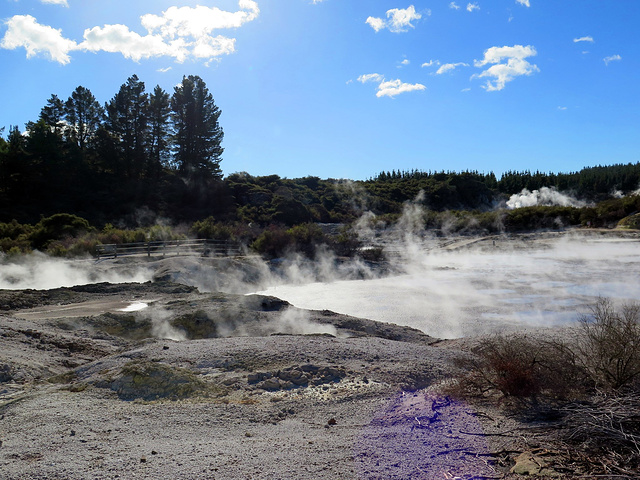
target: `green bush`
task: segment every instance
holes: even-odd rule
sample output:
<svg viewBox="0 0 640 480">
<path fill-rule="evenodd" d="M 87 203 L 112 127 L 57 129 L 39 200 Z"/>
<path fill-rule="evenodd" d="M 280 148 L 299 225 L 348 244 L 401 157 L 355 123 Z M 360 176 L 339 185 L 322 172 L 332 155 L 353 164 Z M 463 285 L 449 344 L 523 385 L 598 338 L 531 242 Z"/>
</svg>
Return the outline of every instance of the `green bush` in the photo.
<svg viewBox="0 0 640 480">
<path fill-rule="evenodd" d="M 61 213 L 42 219 L 35 226 L 30 236 L 30 239 L 34 248 L 39 249 L 46 248 L 50 242 L 67 238 L 71 238 L 95 230 L 86 219 L 71 214 Z"/>
<path fill-rule="evenodd" d="M 27 237 L 33 232 L 33 228 L 31 225 L 18 223 L 14 218 L 11 222 L 7 223 L 0 223 L 0 238 L 7 238 L 11 239 L 16 240 L 21 237 Z"/>
<path fill-rule="evenodd" d="M 251 248 L 260 254 L 272 258 L 274 258 L 282 256 L 292 249 L 295 241 L 290 232 L 284 228 L 272 225 L 263 231 L 251 245 Z"/>
</svg>

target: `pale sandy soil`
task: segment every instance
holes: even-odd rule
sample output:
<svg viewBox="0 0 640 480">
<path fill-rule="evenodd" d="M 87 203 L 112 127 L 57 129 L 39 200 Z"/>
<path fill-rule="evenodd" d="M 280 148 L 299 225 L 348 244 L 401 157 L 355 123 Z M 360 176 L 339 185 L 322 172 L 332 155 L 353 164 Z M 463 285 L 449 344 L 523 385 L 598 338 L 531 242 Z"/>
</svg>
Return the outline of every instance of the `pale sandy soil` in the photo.
<svg viewBox="0 0 640 480">
<path fill-rule="evenodd" d="M 273 298 L 202 292 L 175 283 L 159 282 L 142 284 L 98 285 L 43 291 L 0 291 L 0 478 L 5 479 L 336 479 L 423 479 L 522 478 L 509 472 L 522 452 L 531 452 L 553 465 L 545 435 L 517 421 L 497 405 L 489 403 L 469 405 L 446 397 L 439 386 L 457 372 L 454 359 L 465 355 L 474 339 L 439 341 L 416 330 L 322 311 L 305 312 Z M 164 262 L 161 276 L 169 278 L 187 270 L 175 263 Z M 563 478 L 585 478 L 579 469 L 547 470 Z M 465 249 L 479 243 L 463 241 Z"/>
</svg>

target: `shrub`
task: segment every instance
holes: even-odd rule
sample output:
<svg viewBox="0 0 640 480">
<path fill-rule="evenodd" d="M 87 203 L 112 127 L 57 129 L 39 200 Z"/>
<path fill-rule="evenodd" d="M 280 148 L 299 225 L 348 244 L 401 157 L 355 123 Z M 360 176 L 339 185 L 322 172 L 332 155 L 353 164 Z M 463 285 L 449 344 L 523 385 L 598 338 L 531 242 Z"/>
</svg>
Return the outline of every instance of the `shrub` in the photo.
<svg viewBox="0 0 640 480">
<path fill-rule="evenodd" d="M 582 395 L 582 391 L 586 385 L 571 350 L 567 349 L 562 342 L 543 340 L 520 334 L 498 335 L 480 341 L 478 346 L 472 349 L 473 356 L 462 359 L 457 363 L 467 371 L 459 380 L 458 389 L 461 394 L 481 394 L 496 391 L 507 397 L 523 400 L 532 400 L 537 402 L 543 399 L 552 401 L 577 397 Z"/>
<path fill-rule="evenodd" d="M 306 223 L 304 224 L 297 225 L 288 230 L 288 233 L 293 240 L 295 250 L 310 257 L 314 255 L 318 246 L 326 243 L 325 235 L 317 224 L 311 223 Z"/>
<path fill-rule="evenodd" d="M 281 227 L 275 226 L 270 226 L 269 228 L 265 229 L 251 245 L 252 249 L 261 254 L 269 257 L 274 258 L 284 255 L 287 251 L 291 249 L 294 243 L 294 240 L 292 236 L 288 231 Z"/>
<path fill-rule="evenodd" d="M 600 299 L 592 308 L 591 315 L 581 315 L 580 324 L 576 331 L 572 346 L 580 364 L 597 386 L 609 390 L 618 390 L 632 385 L 640 380 L 640 304 L 626 304 L 617 312 L 609 299 Z"/>
<path fill-rule="evenodd" d="M 87 220 L 72 214 L 60 213 L 43 219 L 35 225 L 34 229 L 30 236 L 30 239 L 34 247 L 38 249 L 46 247 L 50 242 L 70 237 L 74 237 L 84 233 L 94 231 Z"/>
<path fill-rule="evenodd" d="M 190 232 L 198 238 L 203 239 L 228 240 L 233 238 L 232 228 L 228 226 L 215 221 L 214 217 L 209 217 L 206 219 L 201 221 L 197 221 L 191 226 Z"/>
<path fill-rule="evenodd" d="M 20 238 L 24 238 L 31 234 L 33 230 L 33 226 L 26 224 L 22 224 L 18 223 L 14 218 L 11 222 L 7 223 L 0 223 L 0 238 L 6 238 L 16 240 Z"/>
</svg>

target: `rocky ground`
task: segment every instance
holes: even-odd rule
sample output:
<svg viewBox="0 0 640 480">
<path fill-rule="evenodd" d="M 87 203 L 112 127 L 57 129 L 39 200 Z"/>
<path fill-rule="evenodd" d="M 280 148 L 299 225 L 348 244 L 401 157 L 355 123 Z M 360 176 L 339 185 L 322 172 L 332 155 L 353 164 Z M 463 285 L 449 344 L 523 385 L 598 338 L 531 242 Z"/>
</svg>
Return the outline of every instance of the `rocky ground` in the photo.
<svg viewBox="0 0 640 480">
<path fill-rule="evenodd" d="M 303 311 L 273 297 L 224 293 L 207 293 L 175 282 L 194 258 L 164 262 L 156 271 L 155 282 L 128 284 L 97 284 L 50 290 L 0 291 L 0 477 L 4 479 L 295 479 L 411 479 L 550 478 L 594 478 L 564 453 L 549 448 L 548 434 L 537 425 L 507 414 L 496 402 L 465 403 L 443 393 L 450 378 L 456 374 L 456 359 L 466 355 L 473 340 L 440 341 L 413 329 L 322 311 Z M 244 263 L 241 270 L 251 277 L 257 266 Z M 232 281 L 221 274 L 221 283 Z"/>
</svg>

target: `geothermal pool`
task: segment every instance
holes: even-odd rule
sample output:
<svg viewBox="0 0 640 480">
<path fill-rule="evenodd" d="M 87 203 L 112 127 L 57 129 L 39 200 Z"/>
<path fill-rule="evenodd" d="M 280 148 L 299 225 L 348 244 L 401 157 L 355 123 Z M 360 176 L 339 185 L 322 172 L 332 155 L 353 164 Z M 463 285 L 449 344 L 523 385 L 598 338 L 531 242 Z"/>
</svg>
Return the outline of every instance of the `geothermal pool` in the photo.
<svg viewBox="0 0 640 480">
<path fill-rule="evenodd" d="M 600 297 L 609 297 L 617 304 L 640 301 L 640 240 L 579 238 L 572 240 L 563 239 L 542 243 L 532 242 L 529 247 L 514 249 L 499 242 L 482 250 L 453 251 L 437 250 L 415 252 L 406 264 L 406 274 L 372 280 L 338 281 L 300 285 L 282 285 L 259 292 L 281 298 L 300 308 L 320 310 L 325 309 L 349 315 L 414 327 L 438 338 L 450 338 L 517 329 L 561 326 L 573 323 L 583 314 L 588 314 L 590 306 Z"/>
</svg>

